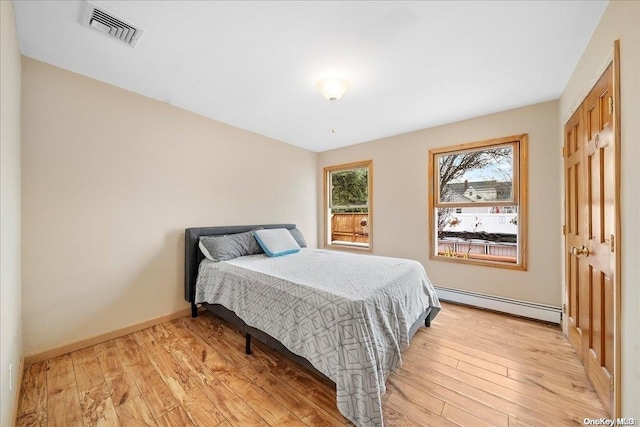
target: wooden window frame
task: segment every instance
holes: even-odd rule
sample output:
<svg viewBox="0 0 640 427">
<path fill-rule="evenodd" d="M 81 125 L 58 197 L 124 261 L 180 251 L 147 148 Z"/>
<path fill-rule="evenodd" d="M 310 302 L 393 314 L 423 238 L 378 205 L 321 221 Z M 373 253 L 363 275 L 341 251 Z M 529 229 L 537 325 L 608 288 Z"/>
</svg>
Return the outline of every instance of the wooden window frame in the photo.
<svg viewBox="0 0 640 427">
<path fill-rule="evenodd" d="M 528 134 L 517 135 L 457 145 L 429 150 L 428 163 L 429 237 L 430 259 L 434 260 L 527 271 L 527 245 L 528 177 L 527 173 L 528 165 Z M 518 249 L 517 264 L 501 261 L 450 257 L 438 254 L 436 247 L 438 241 L 437 234 L 437 221 L 436 208 L 441 207 L 461 208 L 466 207 L 482 207 L 485 206 L 517 206 L 518 214 Z M 514 148 L 513 181 L 513 200 L 507 201 L 500 201 L 442 204 L 439 199 L 439 170 L 437 164 L 437 158 L 443 155 L 494 148 L 511 144 Z"/>
<path fill-rule="evenodd" d="M 323 170 L 323 201 L 324 219 L 323 224 L 324 244 L 324 248 L 360 252 L 373 252 L 373 160 L 367 160 L 350 163 L 325 167 Z M 332 242 L 331 237 L 332 231 L 330 222 L 331 218 L 330 212 L 331 206 L 330 200 L 331 194 L 329 181 L 332 173 L 353 169 L 366 168 L 368 169 L 368 225 L 368 246 L 362 246 L 345 243 L 337 244 Z"/>
</svg>

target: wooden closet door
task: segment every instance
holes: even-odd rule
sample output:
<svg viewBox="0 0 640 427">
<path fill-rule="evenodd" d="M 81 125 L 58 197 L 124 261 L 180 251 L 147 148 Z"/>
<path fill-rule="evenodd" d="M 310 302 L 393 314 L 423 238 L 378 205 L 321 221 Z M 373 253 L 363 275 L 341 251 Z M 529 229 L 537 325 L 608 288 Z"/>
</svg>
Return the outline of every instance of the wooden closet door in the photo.
<svg viewBox="0 0 640 427">
<path fill-rule="evenodd" d="M 595 389 L 608 411 L 613 414 L 614 384 L 614 340 L 615 336 L 614 309 L 617 258 L 615 240 L 618 196 L 616 192 L 617 168 L 613 107 L 613 69 L 610 65 L 565 127 L 565 190 L 566 198 L 565 213 L 566 275 L 567 327 L 566 334 L 582 362 Z"/>
<path fill-rule="evenodd" d="M 578 254 L 571 251 L 572 248 L 580 248 L 587 245 L 585 222 L 586 223 L 585 207 L 584 168 L 585 135 L 584 131 L 582 105 L 565 125 L 564 169 L 565 176 L 565 247 L 568 251 L 565 255 L 565 286 L 567 306 L 566 314 L 567 318 L 567 329 L 565 333 L 580 359 L 584 364 L 583 336 L 587 335 L 589 330 L 589 320 L 587 314 L 589 310 L 589 296 L 584 275 L 584 269 L 580 267 L 583 260 Z"/>
<path fill-rule="evenodd" d="M 584 106 L 586 142 L 585 159 L 585 178 L 586 188 L 585 207 L 588 244 L 582 267 L 586 279 L 591 301 L 589 313 L 590 327 L 586 342 L 586 358 L 583 362 L 598 394 L 610 412 L 612 408 L 614 351 L 614 287 L 616 270 L 615 247 L 614 243 L 616 226 L 615 191 L 616 175 L 615 146 L 613 124 L 612 67 L 610 66 L 587 97 Z"/>
</svg>

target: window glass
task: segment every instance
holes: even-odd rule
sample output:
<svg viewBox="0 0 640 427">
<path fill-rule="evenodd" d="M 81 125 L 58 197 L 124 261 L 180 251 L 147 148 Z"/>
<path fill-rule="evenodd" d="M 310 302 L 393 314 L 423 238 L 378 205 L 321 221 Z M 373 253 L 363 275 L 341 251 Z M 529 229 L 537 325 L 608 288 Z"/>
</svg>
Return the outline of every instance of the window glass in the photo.
<svg viewBox="0 0 640 427">
<path fill-rule="evenodd" d="M 371 250 L 371 192 L 371 185 L 372 161 L 367 161 L 324 168 L 325 193 L 327 196 L 325 202 L 326 219 L 325 223 L 326 231 L 325 246 L 359 250 Z"/>
<path fill-rule="evenodd" d="M 516 136 L 432 150 L 429 154 L 430 210 L 431 258 L 442 260 L 512 268 L 526 269 L 525 254 L 526 228 L 522 218 L 526 217 L 526 195 L 522 190 L 526 185 L 526 135 Z"/>
</svg>

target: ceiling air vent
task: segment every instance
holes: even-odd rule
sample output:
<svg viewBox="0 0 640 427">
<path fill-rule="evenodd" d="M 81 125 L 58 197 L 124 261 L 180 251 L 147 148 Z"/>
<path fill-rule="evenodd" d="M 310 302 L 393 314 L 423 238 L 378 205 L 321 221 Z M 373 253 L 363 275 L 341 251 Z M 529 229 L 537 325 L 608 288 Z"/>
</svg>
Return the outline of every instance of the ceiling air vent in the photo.
<svg viewBox="0 0 640 427">
<path fill-rule="evenodd" d="M 128 45 L 133 48 L 138 43 L 144 31 L 135 27 L 121 19 L 114 16 L 86 1 L 81 23 L 85 27 L 91 28 Z"/>
</svg>

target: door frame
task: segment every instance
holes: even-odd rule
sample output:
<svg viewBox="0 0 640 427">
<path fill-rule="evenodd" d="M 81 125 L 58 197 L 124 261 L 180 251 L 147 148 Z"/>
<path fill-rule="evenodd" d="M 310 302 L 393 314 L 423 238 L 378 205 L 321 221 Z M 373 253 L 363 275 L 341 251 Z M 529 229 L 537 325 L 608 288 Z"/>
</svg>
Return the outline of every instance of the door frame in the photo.
<svg viewBox="0 0 640 427">
<path fill-rule="evenodd" d="M 614 387 L 613 417 L 617 419 L 621 416 L 621 325 L 621 244 L 622 237 L 621 226 L 620 192 L 621 174 L 621 134 L 620 121 L 621 117 L 620 88 L 620 39 L 614 41 L 613 74 L 613 104 L 614 118 L 613 125 L 615 152 L 615 184 L 614 199 L 616 224 L 615 226 L 616 238 L 614 244 L 614 248 L 616 256 L 616 272 L 614 284 Z"/>
<path fill-rule="evenodd" d="M 562 143 L 564 148 L 566 143 L 564 128 L 570 119 L 599 79 L 608 66 L 612 64 L 613 128 L 613 133 L 615 152 L 614 160 L 615 164 L 614 202 L 615 230 L 614 250 L 615 258 L 615 270 L 613 291 L 614 327 L 614 338 L 613 343 L 614 349 L 613 388 L 613 407 L 611 418 L 621 418 L 621 292 L 621 241 L 622 237 L 621 226 L 620 191 L 621 173 L 620 169 L 621 161 L 621 136 L 620 121 L 621 117 L 620 102 L 620 40 L 615 40 L 613 47 L 613 59 L 607 62 L 604 68 L 598 71 L 594 81 L 590 82 L 589 86 L 567 119 L 563 121 L 563 134 Z M 563 314 L 562 327 L 563 333 L 566 337 L 568 333 L 567 313 L 570 300 L 568 284 L 564 281 L 563 294 Z M 564 205 L 562 214 L 564 223 L 567 209 L 566 190 L 567 182 L 563 180 L 563 191 Z M 563 261 L 563 281 L 566 280 L 567 274 L 567 263 Z M 563 232 L 563 254 L 566 253 L 566 238 Z M 564 176 L 564 162 L 563 164 L 563 178 Z"/>
</svg>

